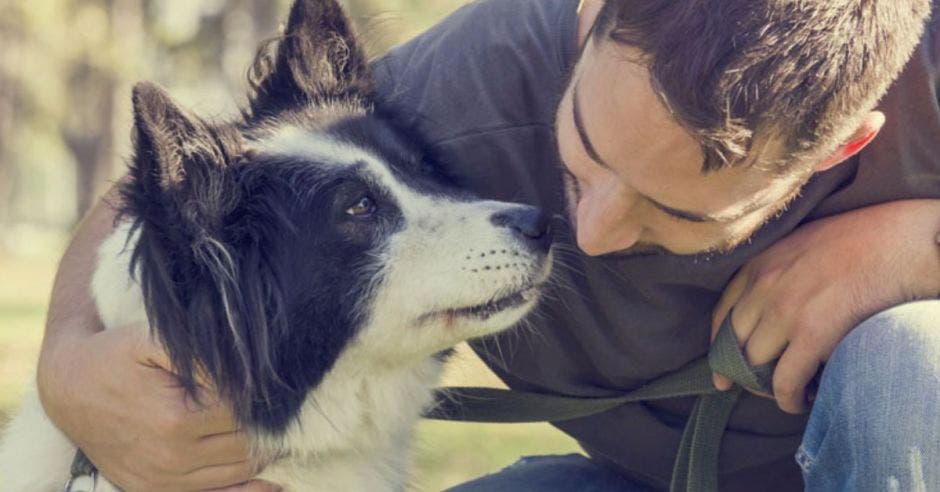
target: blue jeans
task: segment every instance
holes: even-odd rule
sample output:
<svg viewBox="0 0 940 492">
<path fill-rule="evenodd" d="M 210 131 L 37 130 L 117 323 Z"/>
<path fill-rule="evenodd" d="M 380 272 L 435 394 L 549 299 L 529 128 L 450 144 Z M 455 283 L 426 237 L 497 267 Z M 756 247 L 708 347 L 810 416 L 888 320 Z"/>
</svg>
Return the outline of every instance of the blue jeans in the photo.
<svg viewBox="0 0 940 492">
<path fill-rule="evenodd" d="M 859 325 L 843 340 L 827 364 L 803 439 L 795 458 L 802 470 L 806 491 L 940 491 L 940 301 L 934 300 L 902 305 L 878 314 Z M 526 457 L 504 470 L 452 488 L 448 492 L 553 491 L 615 491 L 644 492 L 652 490 L 593 462 L 583 456 L 575 454 L 563 456 L 544 456 Z"/>
</svg>

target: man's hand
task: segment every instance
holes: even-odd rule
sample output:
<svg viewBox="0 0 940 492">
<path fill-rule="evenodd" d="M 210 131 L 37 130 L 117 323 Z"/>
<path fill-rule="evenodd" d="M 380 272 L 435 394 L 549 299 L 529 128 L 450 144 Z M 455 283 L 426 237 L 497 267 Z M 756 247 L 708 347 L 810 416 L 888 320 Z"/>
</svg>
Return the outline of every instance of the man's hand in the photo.
<svg viewBox="0 0 940 492">
<path fill-rule="evenodd" d="M 44 408 L 51 419 L 71 440 L 80 446 L 108 479 L 130 492 L 168 490 L 201 490 L 226 487 L 225 491 L 262 492 L 277 489 L 259 482 L 243 483 L 255 474 L 248 462 L 246 437 L 237 431 L 227 407 L 218 403 L 218 396 L 210 394 L 201 395 L 202 407 L 187 399 L 172 374 L 165 353 L 152 343 L 141 327 L 104 331 L 89 289 L 99 246 L 112 231 L 115 218 L 113 207 L 121 198 L 113 188 L 83 219 L 62 259 L 53 289 L 38 370 L 38 385 Z"/>
<path fill-rule="evenodd" d="M 773 378 L 774 397 L 782 410 L 791 413 L 807 412 L 806 386 L 850 330 L 870 316 L 893 306 L 917 299 L 936 296 L 940 290 L 940 255 L 936 239 L 940 224 L 940 200 L 909 200 L 868 207 L 810 223 L 798 229 L 752 260 L 740 270 L 728 285 L 714 312 L 712 334 L 713 340 L 726 316 L 731 315 L 735 334 L 751 365 L 760 365 L 779 358 Z M 723 390 L 729 389 L 733 382 L 715 373 L 715 386 Z"/>
<path fill-rule="evenodd" d="M 244 433 L 238 431 L 228 407 L 210 392 L 199 394 L 199 404 L 186 397 L 175 376 L 167 370 L 169 364 L 163 351 L 151 342 L 145 328 L 130 327 L 123 329 L 103 331 L 89 337 L 76 338 L 67 351 L 57 351 L 48 363 L 56 365 L 43 385 L 43 403 L 50 416 L 99 468 L 102 474 L 115 484 L 128 491 L 189 491 L 227 487 L 249 481 L 258 472 L 248 459 L 248 442 Z M 274 490 L 258 483 L 225 490 L 259 491 Z"/>
</svg>

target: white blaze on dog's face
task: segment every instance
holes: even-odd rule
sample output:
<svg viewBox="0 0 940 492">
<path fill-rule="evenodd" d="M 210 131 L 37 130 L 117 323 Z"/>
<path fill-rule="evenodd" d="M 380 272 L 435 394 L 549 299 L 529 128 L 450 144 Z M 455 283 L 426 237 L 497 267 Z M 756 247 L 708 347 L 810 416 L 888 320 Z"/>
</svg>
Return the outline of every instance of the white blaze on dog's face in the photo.
<svg viewBox="0 0 940 492">
<path fill-rule="evenodd" d="M 394 227 L 376 223 L 372 227 L 383 232 L 378 244 L 368 252 L 375 279 L 367 294 L 356 300 L 363 320 L 357 339 L 366 349 L 386 359 L 425 357 L 469 338 L 486 335 L 513 326 L 532 309 L 551 271 L 550 234 L 547 220 L 535 207 L 473 199 L 422 174 L 413 161 L 418 157 L 403 152 L 358 145 L 344 135 L 348 128 L 304 129 L 297 126 L 284 126 L 270 131 L 253 145 L 253 150 L 268 158 L 285 159 L 329 169 L 336 173 L 354 172 L 355 179 L 361 180 L 363 188 L 349 197 L 346 213 L 365 227 L 380 213 L 395 217 Z"/>
</svg>

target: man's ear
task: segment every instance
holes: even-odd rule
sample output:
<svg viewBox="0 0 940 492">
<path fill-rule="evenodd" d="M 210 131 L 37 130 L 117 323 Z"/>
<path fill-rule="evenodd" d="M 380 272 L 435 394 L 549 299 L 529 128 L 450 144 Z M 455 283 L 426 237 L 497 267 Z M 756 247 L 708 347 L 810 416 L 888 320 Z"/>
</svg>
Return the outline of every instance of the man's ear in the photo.
<svg viewBox="0 0 940 492">
<path fill-rule="evenodd" d="M 285 33 L 277 42 L 272 54 L 269 49 L 262 48 L 250 72 L 252 91 L 250 99 L 251 116 L 257 117 L 275 114 L 286 109 L 324 101 L 367 95 L 370 85 L 367 59 L 354 34 L 349 21 L 342 8 L 336 0 L 295 0 L 291 9 Z"/>
<path fill-rule="evenodd" d="M 832 168 L 858 153 L 872 141 L 877 135 L 885 123 L 886 117 L 881 111 L 872 111 L 864 118 L 854 133 L 842 144 L 825 159 L 815 166 L 815 172 L 821 172 Z"/>
</svg>

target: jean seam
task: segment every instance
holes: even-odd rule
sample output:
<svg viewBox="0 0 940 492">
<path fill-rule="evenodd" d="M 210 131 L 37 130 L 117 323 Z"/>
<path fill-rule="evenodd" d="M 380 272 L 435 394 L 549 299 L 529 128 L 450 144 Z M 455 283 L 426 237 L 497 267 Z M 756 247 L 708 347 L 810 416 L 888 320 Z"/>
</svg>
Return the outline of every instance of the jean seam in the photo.
<svg viewBox="0 0 940 492">
<path fill-rule="evenodd" d="M 795 455 L 795 460 L 798 465 L 804 474 L 809 473 L 815 464 L 816 460 L 815 456 L 808 451 L 805 444 L 801 444 L 798 449 Z"/>
</svg>

